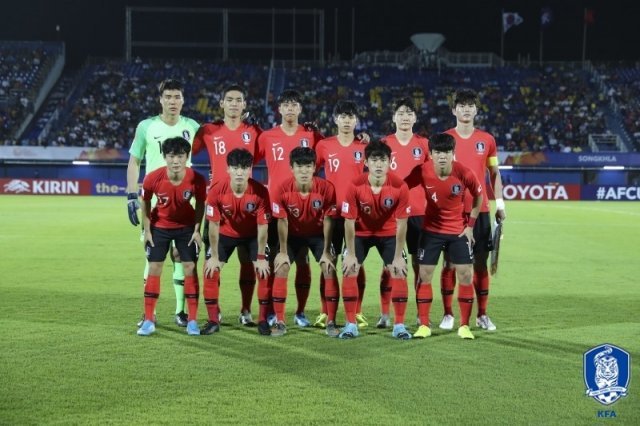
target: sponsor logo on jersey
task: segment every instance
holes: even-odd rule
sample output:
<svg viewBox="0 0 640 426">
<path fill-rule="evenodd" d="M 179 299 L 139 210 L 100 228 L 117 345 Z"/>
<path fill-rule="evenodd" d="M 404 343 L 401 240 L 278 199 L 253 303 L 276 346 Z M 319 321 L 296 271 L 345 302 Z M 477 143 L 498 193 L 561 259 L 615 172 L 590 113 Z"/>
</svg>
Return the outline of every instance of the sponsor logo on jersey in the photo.
<svg viewBox="0 0 640 426">
<path fill-rule="evenodd" d="M 604 344 L 593 348 L 584 353 L 583 360 L 583 370 L 587 396 L 592 397 L 598 402 L 604 405 L 609 405 L 614 403 L 621 397 L 626 396 L 630 378 L 630 374 L 631 358 L 629 353 L 622 349 L 613 345 L 608 344 Z"/>
<path fill-rule="evenodd" d="M 241 136 L 243 141 L 245 144 L 249 144 L 251 140 L 251 136 L 250 133 L 246 132 L 243 132 Z"/>
<path fill-rule="evenodd" d="M 460 194 L 462 190 L 462 188 L 460 184 L 456 184 L 452 186 L 451 190 L 451 194 L 455 195 L 453 196 Z"/>
</svg>

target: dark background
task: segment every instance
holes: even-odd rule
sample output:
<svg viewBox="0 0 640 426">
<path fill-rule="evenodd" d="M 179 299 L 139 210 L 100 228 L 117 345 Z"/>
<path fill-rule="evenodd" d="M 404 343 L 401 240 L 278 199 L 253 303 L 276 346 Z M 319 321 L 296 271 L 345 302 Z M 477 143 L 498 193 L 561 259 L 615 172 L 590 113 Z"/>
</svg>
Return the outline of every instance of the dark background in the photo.
<svg viewBox="0 0 640 426">
<path fill-rule="evenodd" d="M 540 9 L 549 6 L 555 15 L 552 24 L 544 32 L 544 60 L 580 60 L 582 55 L 584 8 L 594 9 L 595 22 L 587 28 L 587 59 L 594 61 L 637 61 L 640 57 L 640 25 L 638 21 L 640 6 L 634 1 L 582 1 L 560 0 L 536 1 L 514 0 L 490 1 L 388 1 L 377 7 L 374 1 L 252 1 L 239 2 L 204 0 L 165 1 L 123 0 L 95 1 L 67 0 L 3 0 L 2 6 L 4 22 L 0 29 L 0 40 L 63 40 L 66 44 L 68 65 L 78 66 L 89 56 L 121 57 L 124 53 L 125 6 L 190 6 L 220 8 L 316 8 L 325 10 L 325 53 L 327 57 L 337 52 L 342 59 L 350 59 L 352 51 L 384 50 L 399 51 L 411 46 L 410 35 L 421 32 L 440 32 L 447 38 L 443 46 L 454 52 L 486 51 L 500 54 L 501 11 L 518 12 L 524 19 L 524 23 L 506 32 L 504 43 L 505 60 L 529 56 L 533 62 L 538 60 L 540 33 Z M 149 19 L 136 21 L 138 31 L 157 34 L 159 39 L 183 38 L 198 39 L 198 32 L 215 31 L 200 20 L 192 27 L 179 18 L 173 21 L 168 17 L 155 22 Z M 355 12 L 355 38 L 352 46 L 351 13 Z M 248 25 L 243 31 L 261 33 L 259 26 Z M 337 12 L 338 19 L 337 32 L 334 21 Z M 264 34 L 265 39 L 270 40 L 270 34 Z M 60 32 L 56 32 L 56 25 L 60 25 Z"/>
</svg>

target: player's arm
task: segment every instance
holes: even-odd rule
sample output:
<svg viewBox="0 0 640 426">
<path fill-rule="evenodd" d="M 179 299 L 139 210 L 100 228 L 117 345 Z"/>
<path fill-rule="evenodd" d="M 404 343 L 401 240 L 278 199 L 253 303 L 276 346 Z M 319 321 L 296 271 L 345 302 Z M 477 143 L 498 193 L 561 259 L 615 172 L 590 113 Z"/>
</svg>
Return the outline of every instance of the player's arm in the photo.
<svg viewBox="0 0 640 426">
<path fill-rule="evenodd" d="M 332 217 L 325 215 L 323 222 L 323 238 L 324 236 L 323 252 L 321 257 L 319 263 L 324 273 L 329 273 L 331 269 L 335 270 L 336 269 L 333 257 L 331 253 L 331 244 L 333 232 L 334 222 Z"/>
<path fill-rule="evenodd" d="M 394 257 L 391 267 L 392 267 L 392 274 L 397 276 L 402 275 L 406 276 L 408 271 L 407 270 L 407 264 L 403 256 L 403 250 L 405 246 L 406 240 L 407 226 L 408 218 L 398 218 L 396 221 L 396 243 Z"/>
<path fill-rule="evenodd" d="M 133 226 L 137 226 L 141 223 L 138 218 L 137 211 L 140 207 L 138 192 L 138 181 L 140 174 L 140 169 L 141 159 L 131 154 L 129 160 L 127 167 L 127 177 L 126 175 L 127 183 L 127 207 L 129 219 Z"/>
<path fill-rule="evenodd" d="M 257 275 L 261 278 L 266 278 L 269 274 L 269 267 L 268 262 L 266 258 L 266 247 L 268 236 L 268 224 L 257 224 L 257 242 L 258 246 L 257 253 L 257 259 L 254 265 L 256 270 Z"/>
<path fill-rule="evenodd" d="M 278 270 L 282 265 L 286 264 L 290 265 L 290 261 L 287 250 L 288 230 L 288 218 L 277 218 L 277 227 L 279 243 L 279 251 L 274 260 L 274 272 Z"/>
<path fill-rule="evenodd" d="M 493 189 L 496 201 L 496 211 L 495 215 L 496 221 L 500 222 L 506 219 L 506 214 L 505 205 L 503 197 L 503 185 L 501 175 L 499 168 L 497 164 L 488 167 L 492 184 Z"/>
<path fill-rule="evenodd" d="M 345 252 L 342 264 L 343 274 L 346 275 L 352 275 L 356 273 L 358 268 L 358 264 L 355 252 L 355 219 L 351 219 L 345 218 L 345 224 L 344 222 L 345 230 Z"/>
<path fill-rule="evenodd" d="M 203 198 L 196 199 L 195 213 L 195 220 L 194 231 L 192 236 L 188 244 L 189 245 L 194 242 L 199 246 L 197 247 L 202 247 L 203 245 L 202 237 L 200 233 L 200 228 L 204 215 L 205 202 Z"/>
<path fill-rule="evenodd" d="M 151 221 L 150 217 L 151 207 L 151 200 L 143 198 L 141 205 L 142 222 L 144 231 L 144 243 L 146 246 L 147 242 L 150 246 L 154 247 L 154 243 L 152 238 L 151 229 Z"/>
<path fill-rule="evenodd" d="M 422 165 L 416 165 L 412 170 L 404 179 L 404 180 L 407 185 L 409 189 L 422 185 L 423 180 L 422 179 Z"/>
<path fill-rule="evenodd" d="M 475 245 L 475 240 L 473 236 L 473 230 L 477 219 L 479 215 L 482 204 L 483 197 L 481 188 L 478 186 L 478 190 L 471 192 L 475 194 L 473 200 L 472 209 L 470 213 L 469 219 L 463 232 L 459 237 L 466 236 L 471 245 Z"/>
<path fill-rule="evenodd" d="M 205 276 L 212 278 L 214 271 L 221 269 L 222 265 L 219 259 L 219 254 L 218 250 L 219 238 L 220 222 L 209 220 L 209 227 L 208 236 L 210 244 L 210 257 L 206 261 L 204 267 L 204 272 Z"/>
</svg>

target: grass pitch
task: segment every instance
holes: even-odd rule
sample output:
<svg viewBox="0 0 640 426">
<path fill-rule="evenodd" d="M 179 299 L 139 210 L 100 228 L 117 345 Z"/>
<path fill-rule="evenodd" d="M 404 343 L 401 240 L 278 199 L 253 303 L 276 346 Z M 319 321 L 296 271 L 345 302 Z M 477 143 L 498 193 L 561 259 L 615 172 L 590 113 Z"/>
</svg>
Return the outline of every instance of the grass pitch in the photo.
<svg viewBox="0 0 640 426">
<path fill-rule="evenodd" d="M 192 338 L 173 324 L 174 298 L 168 261 L 164 271 L 157 332 L 149 338 L 137 337 L 135 324 L 141 314 L 143 254 L 138 231 L 127 222 L 124 199 L 107 197 L 61 197 L 4 196 L 0 198 L 2 260 L 0 338 L 0 424 L 191 424 L 588 424 L 613 421 L 617 424 L 640 424 L 640 319 L 639 261 L 640 211 L 636 202 L 509 202 L 498 276 L 492 280 L 489 313 L 499 329 L 494 334 L 476 330 L 475 341 L 463 341 L 454 333 L 437 330 L 442 311 L 437 282 L 431 318 L 436 325 L 432 338 L 402 342 L 391 338 L 389 330 L 363 329 L 362 337 L 348 341 L 327 338 L 321 329 L 298 329 L 289 321 L 289 333 L 281 338 L 267 338 L 237 324 L 238 298 L 236 261 L 224 268 L 220 301 L 225 316 L 220 334 Z M 585 351 L 606 342 L 630 351 L 633 365 L 628 395 L 608 408 L 585 396 L 582 356 Z M 380 260 L 374 250 L 365 264 L 368 275 L 364 312 L 373 324 L 377 318 Z M 320 306 L 315 276 L 307 316 L 314 318 Z M 411 291 L 407 323 L 414 332 L 415 305 Z M 291 284 L 288 309 L 290 319 L 296 304 Z M 602 419 L 600 410 L 615 410 L 616 419 Z M 201 301 L 199 318 L 207 316 Z"/>
</svg>

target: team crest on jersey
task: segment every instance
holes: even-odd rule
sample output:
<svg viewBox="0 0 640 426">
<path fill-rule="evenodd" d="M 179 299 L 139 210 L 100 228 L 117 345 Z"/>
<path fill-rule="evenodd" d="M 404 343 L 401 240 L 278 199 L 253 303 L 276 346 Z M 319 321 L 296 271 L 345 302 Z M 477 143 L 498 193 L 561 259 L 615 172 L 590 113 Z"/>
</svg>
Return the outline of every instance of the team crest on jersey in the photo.
<svg viewBox="0 0 640 426">
<path fill-rule="evenodd" d="M 387 208 L 389 208 L 393 206 L 394 204 L 394 202 L 392 198 L 388 197 L 383 200 L 383 205 Z"/>
<path fill-rule="evenodd" d="M 189 131 L 185 129 L 184 131 L 183 129 L 182 135 L 185 140 L 189 141 L 191 140 L 191 136 Z"/>
<path fill-rule="evenodd" d="M 631 358 L 628 352 L 618 347 L 608 344 L 604 344 L 599 346 L 595 347 L 584 353 L 583 362 L 584 379 L 587 387 L 586 395 L 593 398 L 598 402 L 604 405 L 608 405 L 612 404 L 622 397 L 627 395 L 627 391 L 631 373 L 630 375 Z"/>
<path fill-rule="evenodd" d="M 186 191 L 183 191 L 183 199 L 185 200 L 189 200 L 192 196 L 192 191 L 188 190 L 184 190 Z"/>
<path fill-rule="evenodd" d="M 414 147 L 416 148 L 413 148 L 412 153 L 414 158 L 419 159 L 422 155 L 422 149 L 418 147 Z"/>
<path fill-rule="evenodd" d="M 485 145 L 485 143 L 481 141 L 477 142 L 476 142 L 475 146 L 476 148 L 476 152 L 479 153 L 484 153 L 486 148 Z"/>
<path fill-rule="evenodd" d="M 322 201 L 319 199 L 314 199 L 311 204 L 313 209 L 320 209 L 322 206 Z"/>
<path fill-rule="evenodd" d="M 456 184 L 452 186 L 451 191 L 451 192 L 454 196 L 460 194 L 460 193 L 462 189 L 461 185 L 457 184 Z"/>
<path fill-rule="evenodd" d="M 361 151 L 355 151 L 354 154 L 354 158 L 356 161 L 356 163 L 358 163 L 362 160 L 363 154 Z"/>
<path fill-rule="evenodd" d="M 245 207 L 246 211 L 250 213 L 255 211 L 256 207 L 256 204 L 252 202 L 248 202 Z"/>
<path fill-rule="evenodd" d="M 250 133 L 246 132 L 243 132 L 241 136 L 242 139 L 245 144 L 249 144 L 251 140 L 251 136 Z"/>
<path fill-rule="evenodd" d="M 300 141 L 300 146 L 303 147 L 309 147 L 309 140 L 305 138 L 302 138 Z"/>
</svg>

